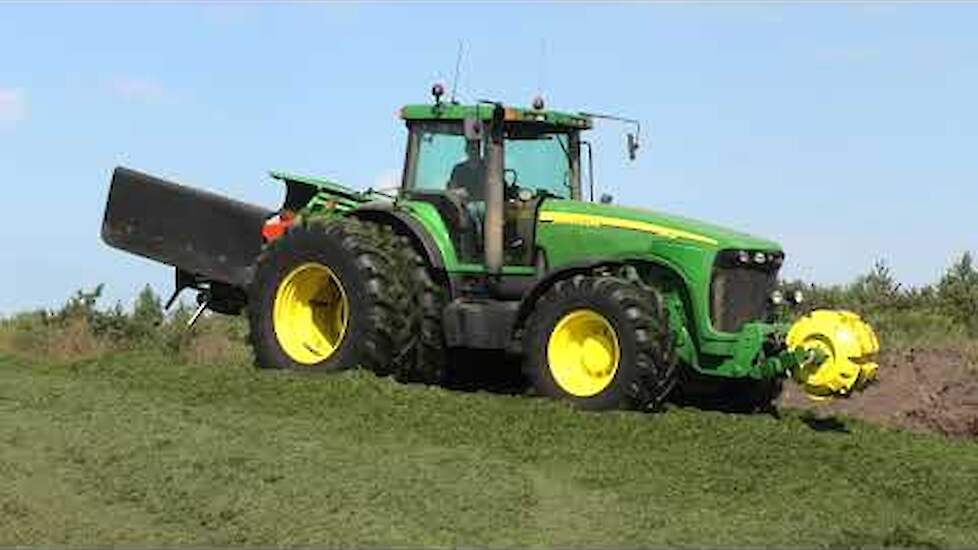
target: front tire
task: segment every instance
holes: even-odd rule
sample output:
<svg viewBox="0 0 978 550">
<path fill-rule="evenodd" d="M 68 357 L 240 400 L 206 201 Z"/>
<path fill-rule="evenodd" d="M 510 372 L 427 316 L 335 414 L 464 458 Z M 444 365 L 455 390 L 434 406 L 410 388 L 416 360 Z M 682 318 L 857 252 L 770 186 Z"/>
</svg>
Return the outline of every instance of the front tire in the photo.
<svg viewBox="0 0 978 550">
<path fill-rule="evenodd" d="M 248 311 L 251 342 L 258 367 L 324 371 L 333 371 L 360 366 L 379 373 L 389 372 L 395 360 L 406 353 L 403 301 L 406 295 L 394 262 L 386 252 L 379 228 L 373 224 L 350 218 L 316 220 L 291 227 L 286 234 L 269 244 L 258 259 L 254 278 L 250 288 Z"/>
<path fill-rule="evenodd" d="M 658 294 L 650 287 L 642 287 L 618 277 L 577 275 L 556 283 L 539 301 L 527 322 L 524 340 L 525 357 L 524 370 L 538 392 L 548 396 L 565 399 L 584 409 L 600 410 L 617 408 L 658 409 L 675 385 L 676 373 L 668 322 Z"/>
</svg>

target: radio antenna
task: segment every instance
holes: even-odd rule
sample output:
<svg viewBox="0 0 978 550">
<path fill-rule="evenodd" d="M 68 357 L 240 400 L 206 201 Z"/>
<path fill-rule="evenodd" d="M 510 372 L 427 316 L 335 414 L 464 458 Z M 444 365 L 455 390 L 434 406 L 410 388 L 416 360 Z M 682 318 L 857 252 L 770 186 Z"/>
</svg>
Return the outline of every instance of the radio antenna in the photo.
<svg viewBox="0 0 978 550">
<path fill-rule="evenodd" d="M 540 41 L 540 62 L 538 74 L 538 88 L 537 92 L 538 96 L 543 96 L 547 81 L 547 47 L 546 38 L 542 37 Z"/>
<path fill-rule="evenodd" d="M 460 72 L 460 67 L 463 51 L 463 42 L 460 38 L 458 45 L 458 49 L 455 70 L 450 99 L 450 103 L 455 104 L 457 103 L 456 96 L 457 89 Z"/>
</svg>

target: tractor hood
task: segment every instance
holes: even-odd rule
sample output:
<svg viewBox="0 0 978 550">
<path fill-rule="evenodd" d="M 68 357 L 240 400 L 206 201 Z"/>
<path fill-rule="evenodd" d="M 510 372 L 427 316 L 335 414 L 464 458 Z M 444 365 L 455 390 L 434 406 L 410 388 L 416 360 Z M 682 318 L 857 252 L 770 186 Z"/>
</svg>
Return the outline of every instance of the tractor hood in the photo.
<svg viewBox="0 0 978 550">
<path fill-rule="evenodd" d="M 713 224 L 676 215 L 645 209 L 569 200 L 550 199 L 544 202 L 540 211 L 540 222 L 564 223 L 594 227 L 611 227 L 641 231 L 665 237 L 719 249 L 781 250 L 781 246 L 776 242 Z"/>
</svg>

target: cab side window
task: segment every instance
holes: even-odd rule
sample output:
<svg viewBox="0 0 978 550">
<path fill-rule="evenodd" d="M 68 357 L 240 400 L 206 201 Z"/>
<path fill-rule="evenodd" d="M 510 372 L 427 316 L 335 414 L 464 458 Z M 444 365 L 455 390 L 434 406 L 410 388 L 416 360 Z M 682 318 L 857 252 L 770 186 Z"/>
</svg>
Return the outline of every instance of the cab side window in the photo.
<svg viewBox="0 0 978 550">
<path fill-rule="evenodd" d="M 464 136 L 426 131 L 421 131 L 419 135 L 419 143 L 417 165 L 414 187 L 418 189 L 429 190 L 446 190 L 454 168 L 466 161 L 466 141 Z"/>
</svg>

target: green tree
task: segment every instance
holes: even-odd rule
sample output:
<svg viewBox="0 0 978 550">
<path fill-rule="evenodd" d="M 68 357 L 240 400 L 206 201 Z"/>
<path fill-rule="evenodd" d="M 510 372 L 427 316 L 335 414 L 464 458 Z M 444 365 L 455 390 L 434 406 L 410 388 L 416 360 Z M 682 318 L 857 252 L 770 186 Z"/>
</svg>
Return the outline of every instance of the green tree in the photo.
<svg viewBox="0 0 978 550">
<path fill-rule="evenodd" d="M 79 290 L 63 305 L 61 309 L 53 313 L 53 317 L 60 322 L 70 318 L 83 317 L 90 322 L 97 312 L 96 303 L 101 296 L 104 288 L 104 284 L 99 284 L 91 291 Z"/>
<path fill-rule="evenodd" d="M 899 306 L 903 292 L 901 286 L 896 280 L 891 269 L 885 260 L 879 259 L 874 264 L 870 272 L 857 278 L 848 290 L 856 304 L 877 309 Z"/>
<path fill-rule="evenodd" d="M 132 320 L 135 325 L 143 330 L 149 330 L 161 324 L 164 317 L 159 296 L 155 294 L 151 287 L 147 284 L 140 293 L 135 301 Z"/>
<path fill-rule="evenodd" d="M 978 269 L 975 268 L 971 252 L 965 252 L 945 273 L 937 285 L 937 296 L 942 309 L 950 316 L 960 323 L 965 325 L 974 330 L 978 329 Z"/>
</svg>

